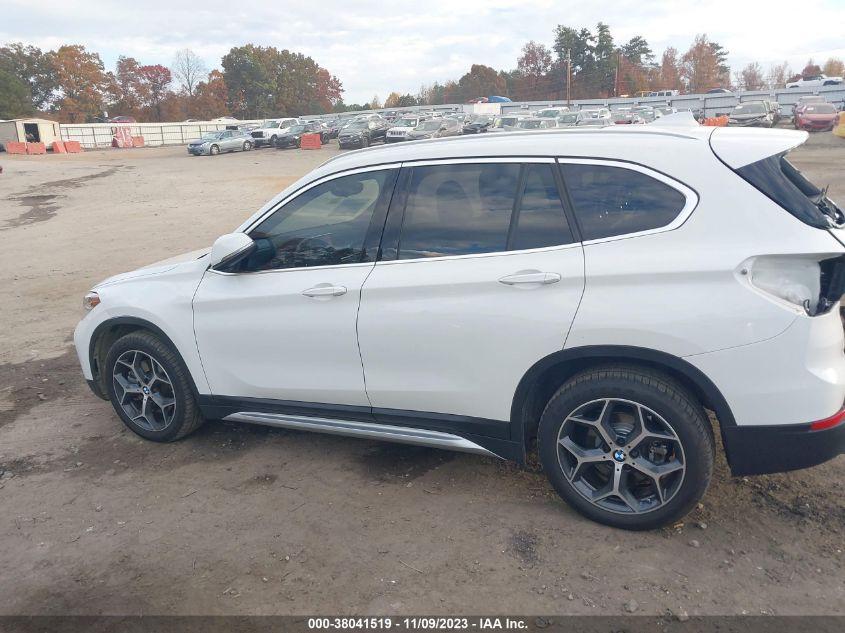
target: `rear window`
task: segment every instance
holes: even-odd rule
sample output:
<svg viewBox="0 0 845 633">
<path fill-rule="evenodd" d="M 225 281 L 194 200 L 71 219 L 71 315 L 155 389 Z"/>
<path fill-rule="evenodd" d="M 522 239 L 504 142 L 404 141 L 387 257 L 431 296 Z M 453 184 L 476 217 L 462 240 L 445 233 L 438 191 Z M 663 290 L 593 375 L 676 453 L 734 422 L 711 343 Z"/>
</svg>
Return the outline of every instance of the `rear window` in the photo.
<svg viewBox="0 0 845 633">
<path fill-rule="evenodd" d="M 807 179 L 786 157 L 786 153 L 780 153 L 737 169 L 737 173 L 753 186 L 801 221 L 816 228 L 828 228 L 842 225 L 844 220 L 842 212 L 826 195 L 826 190 L 821 189 Z"/>
<path fill-rule="evenodd" d="M 603 165 L 563 163 L 562 168 L 566 185 L 585 241 L 652 230 L 668 225 L 679 215 L 686 205 L 686 198 L 680 191 L 646 174 L 627 168 Z"/>
</svg>

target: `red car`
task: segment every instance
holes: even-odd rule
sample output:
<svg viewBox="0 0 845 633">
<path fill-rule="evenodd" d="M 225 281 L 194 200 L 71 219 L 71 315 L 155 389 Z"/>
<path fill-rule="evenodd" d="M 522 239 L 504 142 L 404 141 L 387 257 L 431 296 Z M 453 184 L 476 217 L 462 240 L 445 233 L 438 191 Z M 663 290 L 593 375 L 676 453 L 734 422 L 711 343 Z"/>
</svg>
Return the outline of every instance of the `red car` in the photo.
<svg viewBox="0 0 845 633">
<path fill-rule="evenodd" d="M 802 108 L 797 114 L 794 123 L 796 128 L 809 131 L 828 131 L 832 130 L 835 124 L 838 114 L 837 110 L 833 104 L 827 103 L 811 103 Z"/>
</svg>

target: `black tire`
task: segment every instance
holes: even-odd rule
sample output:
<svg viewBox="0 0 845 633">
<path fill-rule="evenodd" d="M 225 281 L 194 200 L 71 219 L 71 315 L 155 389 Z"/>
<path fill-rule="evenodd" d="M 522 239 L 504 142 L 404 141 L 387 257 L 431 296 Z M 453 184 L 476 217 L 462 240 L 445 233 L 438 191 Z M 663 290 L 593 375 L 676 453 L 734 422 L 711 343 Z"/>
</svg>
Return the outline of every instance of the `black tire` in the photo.
<svg viewBox="0 0 845 633">
<path fill-rule="evenodd" d="M 245 141 L 243 144 L 242 150 L 246 152 L 246 151 L 250 151 L 252 148 L 252 143 L 249 141 Z"/>
<path fill-rule="evenodd" d="M 712 475 L 715 451 L 712 428 L 701 406 L 692 394 L 670 376 L 647 368 L 619 365 L 591 369 L 578 374 L 566 382 L 550 399 L 541 417 L 538 432 L 538 450 L 543 469 L 558 494 L 578 512 L 599 523 L 626 530 L 648 530 L 670 525 L 688 513 L 704 495 Z M 615 399 L 637 403 L 657 414 L 669 427 L 680 444 L 685 469 L 667 501 L 651 510 L 628 513 L 612 511 L 587 499 L 567 477 L 560 457 L 558 439 L 566 419 L 588 403 L 604 399 Z M 601 466 L 634 472 L 632 467 L 618 464 L 612 455 L 609 461 Z M 629 459 L 639 454 L 634 450 L 627 456 L 623 450 L 620 458 Z"/>
<path fill-rule="evenodd" d="M 187 368 L 178 353 L 169 345 L 153 334 L 145 331 L 138 331 L 127 334 L 119 339 L 112 345 L 107 354 L 103 371 L 107 373 L 107 393 L 117 414 L 128 428 L 142 437 L 156 442 L 171 442 L 182 438 L 199 428 L 205 422 L 195 400 L 193 384 Z M 146 428 L 133 420 L 124 409 L 116 392 L 118 388 L 116 380 L 112 378 L 119 359 L 125 354 L 136 350 L 154 359 L 164 370 L 171 386 L 172 398 L 176 401 L 171 421 L 161 430 Z"/>
<path fill-rule="evenodd" d="M 361 144 L 363 149 L 364 148 L 369 147 L 370 143 L 370 141 L 369 137 L 365 136 L 362 139 Z"/>
<path fill-rule="evenodd" d="M 212 145 L 209 150 L 210 155 L 215 156 L 219 154 L 220 150 L 218 146 L 216 145 Z"/>
<path fill-rule="evenodd" d="M 270 146 L 275 147 L 277 147 L 277 137 L 276 135 L 272 135 L 269 142 Z"/>
</svg>

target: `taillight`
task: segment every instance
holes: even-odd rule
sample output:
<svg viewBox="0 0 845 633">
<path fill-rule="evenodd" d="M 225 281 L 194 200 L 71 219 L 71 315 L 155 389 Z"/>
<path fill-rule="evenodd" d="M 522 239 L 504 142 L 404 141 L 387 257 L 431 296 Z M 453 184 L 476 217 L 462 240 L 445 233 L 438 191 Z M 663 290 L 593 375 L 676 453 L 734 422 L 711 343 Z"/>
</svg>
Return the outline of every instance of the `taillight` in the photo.
<svg viewBox="0 0 845 633">
<path fill-rule="evenodd" d="M 813 422 L 810 425 L 811 430 L 815 431 L 828 429 L 836 426 L 845 421 L 845 406 L 841 410 L 831 417 Z"/>
<path fill-rule="evenodd" d="M 829 254 L 807 255 L 768 255 L 751 258 L 740 265 L 740 274 L 747 279 L 752 287 L 776 299 L 801 308 L 810 316 L 827 313 L 837 304 L 845 292 L 845 256 L 833 256 Z"/>
</svg>

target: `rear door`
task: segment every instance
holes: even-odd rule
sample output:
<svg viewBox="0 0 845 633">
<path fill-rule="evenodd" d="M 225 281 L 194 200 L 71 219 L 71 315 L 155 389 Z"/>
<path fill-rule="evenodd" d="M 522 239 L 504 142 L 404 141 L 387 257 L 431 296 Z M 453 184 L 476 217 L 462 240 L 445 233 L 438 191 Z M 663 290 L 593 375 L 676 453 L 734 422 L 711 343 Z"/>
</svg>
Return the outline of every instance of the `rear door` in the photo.
<svg viewBox="0 0 845 633">
<path fill-rule="evenodd" d="M 445 430 L 508 438 L 511 403 L 518 383 L 526 371 L 542 357 L 562 349 L 584 288 L 583 253 L 561 201 L 554 162 L 542 159 L 474 159 L 470 161 L 433 161 L 403 166 L 382 243 L 381 257 L 363 285 L 358 330 L 368 396 L 377 419 L 384 422 L 401 422 Z"/>
</svg>

